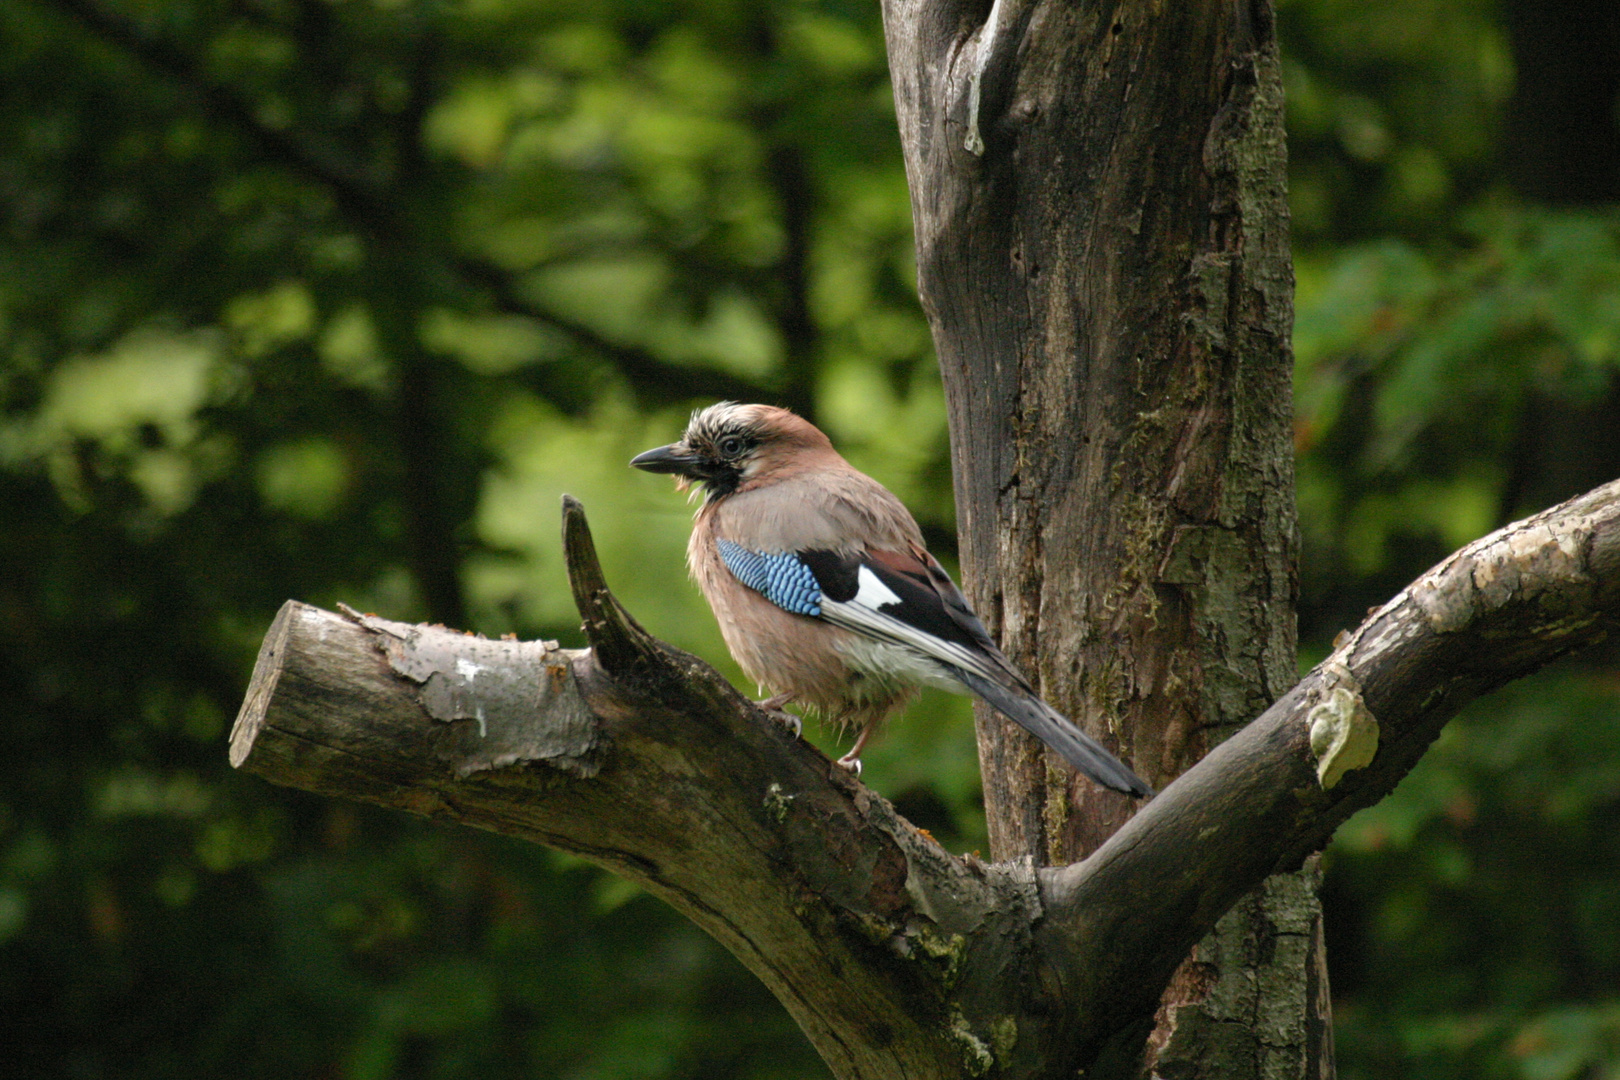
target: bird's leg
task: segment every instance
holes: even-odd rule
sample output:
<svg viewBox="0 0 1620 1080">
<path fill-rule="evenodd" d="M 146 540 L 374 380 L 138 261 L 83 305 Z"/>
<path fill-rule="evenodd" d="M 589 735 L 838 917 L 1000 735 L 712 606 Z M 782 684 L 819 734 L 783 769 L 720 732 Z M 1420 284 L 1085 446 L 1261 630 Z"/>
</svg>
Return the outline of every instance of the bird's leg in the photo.
<svg viewBox="0 0 1620 1080">
<path fill-rule="evenodd" d="M 850 771 L 854 776 L 859 777 L 862 771 L 862 767 L 859 755 L 867 742 L 878 726 L 878 721 L 872 721 L 863 726 L 854 744 L 848 753 L 837 760 L 836 764 Z"/>
<path fill-rule="evenodd" d="M 785 710 L 783 706 L 795 699 L 793 693 L 780 693 L 754 703 L 773 717 L 773 719 L 787 727 L 796 738 L 802 735 L 802 718 Z"/>
</svg>

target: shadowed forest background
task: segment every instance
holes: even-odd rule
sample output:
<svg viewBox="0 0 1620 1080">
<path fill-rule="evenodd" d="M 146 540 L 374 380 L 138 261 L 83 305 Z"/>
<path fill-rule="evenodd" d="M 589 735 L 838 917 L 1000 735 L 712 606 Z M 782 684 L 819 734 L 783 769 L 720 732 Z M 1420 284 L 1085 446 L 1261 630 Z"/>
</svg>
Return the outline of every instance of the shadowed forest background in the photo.
<svg viewBox="0 0 1620 1080">
<path fill-rule="evenodd" d="M 725 397 L 788 404 L 821 424 L 850 459 L 906 499 L 948 565 L 955 543 L 944 406 L 913 279 L 910 217 L 876 3 L 838 0 L 9 0 L 0 7 L 0 1039 L 14 1077 L 673 1078 L 813 1078 L 827 1075 L 784 1012 L 724 951 L 655 900 L 588 864 L 532 846 L 282 789 L 229 771 L 224 744 L 264 630 L 285 598 L 581 645 L 557 539 L 562 491 L 586 503 L 611 584 L 650 631 L 711 661 L 743 685 L 682 562 L 690 510 L 665 482 L 625 467 L 632 454 L 672 439 L 691 408 Z M 1562 0 L 1280 0 L 1296 266 L 1302 665 L 1428 565 L 1479 534 L 1620 475 L 1620 6 Z M 1345 825 L 1329 852 L 1325 898 L 1341 1077 L 1620 1079 L 1620 669 L 1616 650 L 1568 662 L 1470 709 L 1391 798 Z M 866 754 L 866 780 L 955 852 L 986 846 L 968 704 L 931 693 Z"/>
</svg>

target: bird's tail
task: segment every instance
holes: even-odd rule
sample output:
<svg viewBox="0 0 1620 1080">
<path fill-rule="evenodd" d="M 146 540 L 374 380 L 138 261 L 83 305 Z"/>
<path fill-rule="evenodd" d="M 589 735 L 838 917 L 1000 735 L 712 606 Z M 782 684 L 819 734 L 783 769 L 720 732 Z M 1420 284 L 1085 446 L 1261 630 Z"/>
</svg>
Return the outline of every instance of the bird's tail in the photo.
<svg viewBox="0 0 1620 1080">
<path fill-rule="evenodd" d="M 1103 747 L 1066 718 L 1030 692 L 1006 687 L 974 673 L 953 666 L 950 672 L 976 694 L 1037 737 L 1081 772 L 1107 788 L 1138 797 L 1152 796 L 1153 789 Z"/>
</svg>

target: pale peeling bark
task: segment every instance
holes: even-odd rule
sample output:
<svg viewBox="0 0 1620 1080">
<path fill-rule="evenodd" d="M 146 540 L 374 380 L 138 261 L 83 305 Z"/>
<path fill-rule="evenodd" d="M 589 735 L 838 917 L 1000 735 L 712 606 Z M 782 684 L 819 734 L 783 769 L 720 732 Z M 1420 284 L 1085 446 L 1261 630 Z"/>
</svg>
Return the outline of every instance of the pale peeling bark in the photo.
<svg viewBox="0 0 1620 1080">
<path fill-rule="evenodd" d="M 1381 798 L 1411 768 L 1443 723 L 1469 700 L 1620 627 L 1620 482 L 1464 548 L 1383 607 L 1292 691 L 1153 799 L 1094 855 L 1073 866 L 1037 869 L 1026 860 L 994 865 L 948 854 L 876 796 L 731 689 L 704 663 L 649 638 L 606 591 L 577 503 L 566 511 L 569 571 L 593 649 L 496 640 L 288 603 L 271 629 L 232 737 L 232 762 L 275 781 L 463 823 L 578 852 L 659 894 L 726 945 L 780 998 L 839 1078 L 1136 1078 L 1162 991 L 1189 948 L 1269 875 L 1300 867 L 1350 813 Z M 1219 1060 L 1249 1068 L 1296 1020 L 1263 985 L 1248 996 L 1210 993 L 1190 1020 L 1204 1036 L 1161 1048 L 1160 1074 L 1187 1077 Z M 1270 954 L 1255 970 L 1290 970 L 1310 954 L 1316 923 L 1300 916 L 1268 944 L 1217 930 L 1213 947 Z M 1296 887 L 1272 876 L 1263 892 Z"/>
</svg>

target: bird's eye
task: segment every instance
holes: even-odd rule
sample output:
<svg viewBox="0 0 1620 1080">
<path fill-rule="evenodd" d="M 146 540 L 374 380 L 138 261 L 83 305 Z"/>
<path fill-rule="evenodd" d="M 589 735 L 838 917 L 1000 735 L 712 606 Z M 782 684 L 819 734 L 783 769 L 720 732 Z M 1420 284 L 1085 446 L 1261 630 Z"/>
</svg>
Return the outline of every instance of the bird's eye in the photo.
<svg viewBox="0 0 1620 1080">
<path fill-rule="evenodd" d="M 718 441 L 718 448 L 724 456 L 731 457 L 740 454 L 744 446 L 743 440 L 737 436 L 727 436 Z"/>
</svg>

